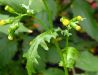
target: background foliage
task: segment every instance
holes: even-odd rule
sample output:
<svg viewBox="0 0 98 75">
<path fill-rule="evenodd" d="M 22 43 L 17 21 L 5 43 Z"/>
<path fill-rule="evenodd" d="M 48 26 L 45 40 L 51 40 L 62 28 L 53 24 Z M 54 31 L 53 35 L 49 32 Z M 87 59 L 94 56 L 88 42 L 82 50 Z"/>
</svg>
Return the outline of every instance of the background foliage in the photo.
<svg viewBox="0 0 98 75">
<path fill-rule="evenodd" d="M 6 20 L 16 18 L 17 16 L 17 14 L 9 11 L 10 10 L 5 10 L 5 6 L 8 5 L 15 10 L 15 12 L 19 13 L 20 14 L 26 14 L 27 9 L 21 5 L 28 5 L 29 1 L 30 0 L 0 0 L 0 75 L 28 75 L 27 73 L 26 64 L 27 62 L 32 71 L 33 71 L 32 67 L 28 61 L 32 61 L 31 60 L 27 54 L 31 53 L 29 51 L 25 56 L 25 54 L 29 48 L 37 46 L 38 48 L 38 53 L 36 52 L 32 52 L 32 57 L 35 59 L 34 63 L 35 61 L 36 63 L 36 59 L 33 56 L 35 54 L 40 56 L 40 59 L 38 59 L 39 64 L 35 64 L 34 69 L 35 67 L 36 73 L 32 74 L 33 75 L 64 75 L 64 73 L 63 68 L 58 65 L 58 63 L 60 59 L 56 50 L 55 46 L 51 43 L 46 45 L 45 40 L 46 41 L 50 43 L 51 37 L 55 37 L 54 38 L 58 35 L 55 33 L 50 36 L 48 35 L 52 33 L 46 34 L 48 33 L 42 34 L 45 39 L 44 38 L 45 41 L 39 41 L 39 39 L 44 39 L 38 36 L 36 40 L 38 40 L 37 44 L 30 47 L 30 41 L 34 39 L 35 37 L 43 32 L 48 30 L 50 24 L 48 18 L 47 10 L 45 8 L 44 4 L 42 0 L 31 0 L 30 10 L 34 10 L 34 12 L 33 16 L 29 15 L 29 14 L 24 16 L 21 18 L 20 19 L 19 28 L 15 33 L 14 40 L 8 40 L 7 36 L 9 35 L 8 30 L 12 24 L 13 23 L 3 25 L 2 20 Z M 75 16 L 80 15 L 87 19 L 80 23 L 82 30 L 78 32 L 73 30 L 72 31 L 72 35 L 69 40 L 70 45 L 76 47 L 79 51 L 80 54 L 79 57 L 76 62 L 75 67 L 74 69 L 76 73 L 73 75 L 98 75 L 98 56 L 97 58 L 98 48 L 98 25 L 97 20 L 98 22 L 98 11 L 97 7 L 93 7 L 91 3 L 89 3 L 89 0 L 46 0 L 48 4 L 49 9 L 51 10 L 52 16 L 52 20 L 55 28 L 60 27 L 63 29 L 64 28 L 60 22 L 59 20 L 61 16 L 65 16 L 70 19 Z M 65 43 L 64 41 L 65 37 L 64 36 L 61 42 L 60 41 L 61 48 L 63 48 Z M 69 70 L 70 75 L 72 75 L 73 72 Z M 47 50 L 48 47 L 50 49 L 47 51 L 43 50 L 43 48 Z M 23 59 L 23 54 L 27 59 L 29 60 L 26 60 L 24 57 Z M 44 45 L 38 46 L 41 43 Z M 97 1 L 96 4 L 97 5 L 98 5 Z M 33 43 L 37 43 L 35 42 L 33 41 Z M 45 34 L 45 38 L 44 36 Z"/>
</svg>

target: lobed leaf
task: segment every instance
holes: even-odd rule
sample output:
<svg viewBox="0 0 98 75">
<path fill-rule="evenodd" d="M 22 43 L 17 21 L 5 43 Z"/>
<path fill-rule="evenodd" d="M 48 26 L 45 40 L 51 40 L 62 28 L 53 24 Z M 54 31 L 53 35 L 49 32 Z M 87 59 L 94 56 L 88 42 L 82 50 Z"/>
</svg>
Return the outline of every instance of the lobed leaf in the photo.
<svg viewBox="0 0 98 75">
<path fill-rule="evenodd" d="M 34 64 L 38 64 L 38 63 L 37 59 L 40 58 L 40 57 L 37 50 L 39 45 L 40 45 L 46 50 L 48 50 L 48 48 L 45 42 L 50 42 L 51 37 L 52 38 L 56 38 L 57 37 L 57 33 L 50 30 L 50 31 L 45 32 L 36 37 L 32 42 L 31 40 L 31 46 L 29 50 L 22 56 L 27 58 L 27 63 L 26 67 L 28 71 L 28 74 L 31 75 L 33 71 L 34 72 L 35 72 L 34 69 Z"/>
</svg>

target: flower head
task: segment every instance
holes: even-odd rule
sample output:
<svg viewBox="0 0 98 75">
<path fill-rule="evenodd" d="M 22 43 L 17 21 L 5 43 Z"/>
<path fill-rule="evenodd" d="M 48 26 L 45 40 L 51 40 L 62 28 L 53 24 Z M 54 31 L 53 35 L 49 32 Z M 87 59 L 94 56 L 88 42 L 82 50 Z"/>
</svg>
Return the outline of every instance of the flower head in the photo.
<svg viewBox="0 0 98 75">
<path fill-rule="evenodd" d="M 83 21 L 83 18 L 80 16 L 78 16 L 76 17 L 77 21 Z"/>
<path fill-rule="evenodd" d="M 0 25 L 4 25 L 5 24 L 5 20 L 0 20 Z"/>
<path fill-rule="evenodd" d="M 67 19 L 63 17 L 60 19 L 60 20 L 64 26 L 66 26 L 70 24 L 70 21 Z"/>
<path fill-rule="evenodd" d="M 82 30 L 81 29 L 81 27 L 77 25 L 75 29 L 78 31 Z"/>
</svg>

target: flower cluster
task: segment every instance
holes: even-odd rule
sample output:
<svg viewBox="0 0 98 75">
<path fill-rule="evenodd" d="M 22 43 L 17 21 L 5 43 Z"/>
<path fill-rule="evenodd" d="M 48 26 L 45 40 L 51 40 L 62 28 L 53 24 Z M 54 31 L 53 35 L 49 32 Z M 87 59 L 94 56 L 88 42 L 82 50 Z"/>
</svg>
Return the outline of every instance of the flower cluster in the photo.
<svg viewBox="0 0 98 75">
<path fill-rule="evenodd" d="M 82 22 L 84 18 L 80 17 L 82 16 L 78 16 L 70 20 L 64 17 L 63 17 L 59 20 L 62 22 L 63 26 L 69 26 L 77 30 L 78 31 L 82 30 L 81 29 L 81 28 L 78 24 L 81 20 Z"/>
</svg>

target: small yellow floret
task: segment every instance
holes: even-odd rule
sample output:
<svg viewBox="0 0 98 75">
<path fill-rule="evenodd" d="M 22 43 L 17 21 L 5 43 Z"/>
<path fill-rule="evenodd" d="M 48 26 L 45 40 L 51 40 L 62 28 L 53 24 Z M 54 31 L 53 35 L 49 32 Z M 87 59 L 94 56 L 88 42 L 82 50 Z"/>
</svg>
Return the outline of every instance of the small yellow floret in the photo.
<svg viewBox="0 0 98 75">
<path fill-rule="evenodd" d="M 78 21 L 82 21 L 84 19 L 80 16 L 78 16 L 76 17 Z"/>
<path fill-rule="evenodd" d="M 63 19 L 62 23 L 63 23 L 64 26 L 66 26 L 71 22 L 67 19 Z"/>
<path fill-rule="evenodd" d="M 81 27 L 77 25 L 75 29 L 78 31 L 82 30 L 81 29 Z"/>
<path fill-rule="evenodd" d="M 4 25 L 5 24 L 5 20 L 0 20 L 0 25 Z"/>
<path fill-rule="evenodd" d="M 13 38 L 10 34 L 8 37 L 9 40 L 13 40 Z"/>
<path fill-rule="evenodd" d="M 32 41 L 30 41 L 29 44 L 30 46 L 32 43 Z"/>
</svg>

